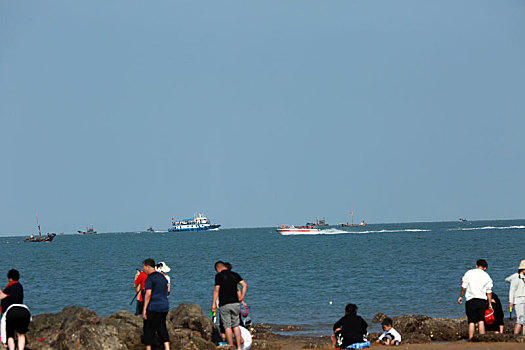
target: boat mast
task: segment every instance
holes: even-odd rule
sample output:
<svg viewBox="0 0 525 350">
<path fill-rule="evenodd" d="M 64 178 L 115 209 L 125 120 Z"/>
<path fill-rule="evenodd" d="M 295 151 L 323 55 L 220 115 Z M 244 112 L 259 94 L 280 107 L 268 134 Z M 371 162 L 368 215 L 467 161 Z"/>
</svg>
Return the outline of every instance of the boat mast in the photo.
<svg viewBox="0 0 525 350">
<path fill-rule="evenodd" d="M 39 236 L 41 236 L 41 230 L 40 225 L 38 219 L 37 212 L 35 215 L 37 220 L 37 224 L 38 228 Z"/>
</svg>

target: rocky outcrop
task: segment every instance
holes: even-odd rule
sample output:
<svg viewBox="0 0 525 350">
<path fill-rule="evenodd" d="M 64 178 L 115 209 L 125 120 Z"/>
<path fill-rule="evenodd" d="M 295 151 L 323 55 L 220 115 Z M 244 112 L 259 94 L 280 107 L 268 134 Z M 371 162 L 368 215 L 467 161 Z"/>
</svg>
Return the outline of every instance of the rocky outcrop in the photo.
<svg viewBox="0 0 525 350">
<path fill-rule="evenodd" d="M 136 350 L 145 348 L 141 342 L 143 320 L 140 316 L 136 316 L 126 311 L 121 311 L 109 317 L 99 318 L 96 313 L 85 308 L 68 307 L 56 314 L 42 314 L 34 317 L 27 335 L 28 341 L 28 348 L 46 350 L 69 349 Z M 213 342 L 219 335 L 210 319 L 203 315 L 202 309 L 198 305 L 192 304 L 182 304 L 170 311 L 167 318 L 167 325 L 170 336 L 171 349 L 186 349 L 215 350 L 216 346 Z M 163 349 L 162 344 L 158 343 L 153 345 L 153 349 Z"/>
<path fill-rule="evenodd" d="M 434 318 L 423 315 L 405 315 L 393 318 L 394 328 L 402 335 L 404 343 L 420 343 L 434 341 L 454 341 L 462 339 L 468 336 L 467 321 L 465 317 L 456 319 L 448 318 Z"/>
</svg>

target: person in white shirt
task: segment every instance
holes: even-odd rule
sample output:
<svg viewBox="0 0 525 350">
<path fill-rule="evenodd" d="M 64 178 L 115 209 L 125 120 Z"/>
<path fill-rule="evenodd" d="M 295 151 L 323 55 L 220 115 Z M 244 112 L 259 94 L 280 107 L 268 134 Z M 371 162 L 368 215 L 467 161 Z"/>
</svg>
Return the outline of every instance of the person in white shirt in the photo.
<svg viewBox="0 0 525 350">
<path fill-rule="evenodd" d="M 468 318 L 468 328 L 469 340 L 473 338 L 476 324 L 478 324 L 478 329 L 480 334 L 485 334 L 484 315 L 487 308 L 493 310 L 492 303 L 492 292 L 493 282 L 486 270 L 488 266 L 487 262 L 480 258 L 476 263 L 476 268 L 470 270 L 465 273 L 462 279 L 462 287 L 458 301 L 459 305 L 463 303 L 463 295 L 465 295 L 466 301 L 465 305 L 467 318 Z"/>
<path fill-rule="evenodd" d="M 384 332 L 380 335 L 378 341 L 377 339 L 376 343 L 380 343 L 384 345 L 399 345 L 401 342 L 401 336 L 393 327 L 393 320 L 387 317 L 382 321 L 382 327 Z"/>
<path fill-rule="evenodd" d="M 516 322 L 514 330 L 514 334 L 519 334 L 520 330 L 524 336 L 525 334 L 525 260 L 522 260 L 518 268 L 518 272 L 510 276 L 505 279 L 506 282 L 510 283 L 509 296 L 509 307 L 510 309 L 514 308 L 516 315 Z"/>
</svg>

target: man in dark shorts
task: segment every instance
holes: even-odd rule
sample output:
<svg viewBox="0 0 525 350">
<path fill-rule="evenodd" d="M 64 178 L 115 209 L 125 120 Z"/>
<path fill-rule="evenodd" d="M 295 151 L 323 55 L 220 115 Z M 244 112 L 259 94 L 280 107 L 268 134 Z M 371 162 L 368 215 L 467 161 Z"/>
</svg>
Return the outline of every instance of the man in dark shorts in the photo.
<svg viewBox="0 0 525 350">
<path fill-rule="evenodd" d="M 487 261 L 480 259 L 476 263 L 476 268 L 470 270 L 465 273 L 462 279 L 462 286 L 459 298 L 457 303 L 462 304 L 463 300 L 463 295 L 465 295 L 466 301 L 465 305 L 468 322 L 468 328 L 469 340 L 473 338 L 476 324 L 478 324 L 478 329 L 480 334 L 485 334 L 485 327 L 484 320 L 485 310 L 488 308 L 492 310 L 492 292 L 493 282 L 486 270 L 488 267 Z"/>
<path fill-rule="evenodd" d="M 168 288 L 166 278 L 160 273 L 156 271 L 155 261 L 152 259 L 147 259 L 143 261 L 143 270 L 148 276 L 145 282 L 144 306 L 142 315 L 144 319 L 143 334 L 142 342 L 146 345 L 146 350 L 151 350 L 154 335 L 157 333 L 166 350 L 170 350 L 169 336 L 166 324 L 166 317 L 169 310 L 168 293 Z"/>
<path fill-rule="evenodd" d="M 31 320 L 31 316 L 28 308 L 23 303 L 24 294 L 22 285 L 19 283 L 20 273 L 16 270 L 13 269 L 9 271 L 7 275 L 9 283 L 4 290 L 0 292 L 2 320 L 1 321 L 1 339 L 3 343 L 8 345 L 9 350 L 15 350 L 17 344 L 15 342 L 15 331 L 17 334 L 18 349 L 24 349 L 26 341 L 25 334 L 28 330 L 28 327 Z"/>
<path fill-rule="evenodd" d="M 219 303 L 219 313 L 225 329 L 226 339 L 229 345 L 235 345 L 238 350 L 242 350 L 242 338 L 240 328 L 239 316 L 240 312 L 240 304 L 245 298 L 247 290 L 247 284 L 240 275 L 228 269 L 227 265 L 221 261 L 215 262 L 215 269 L 217 273 L 215 277 L 215 285 L 213 293 L 212 311 L 216 313 L 218 299 Z M 242 287 L 240 295 L 238 295 L 237 290 L 238 284 Z M 235 333 L 236 344 L 233 343 L 233 336 Z"/>
</svg>

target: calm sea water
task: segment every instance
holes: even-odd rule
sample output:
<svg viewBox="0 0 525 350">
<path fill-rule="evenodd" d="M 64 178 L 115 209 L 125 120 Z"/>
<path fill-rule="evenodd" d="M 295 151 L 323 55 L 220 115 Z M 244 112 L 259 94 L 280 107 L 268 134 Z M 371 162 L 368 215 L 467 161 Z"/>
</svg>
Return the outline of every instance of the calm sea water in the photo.
<svg viewBox="0 0 525 350">
<path fill-rule="evenodd" d="M 251 305 L 253 322 L 305 325 L 310 333 L 329 334 L 331 325 L 343 314 L 344 306 L 350 302 L 356 303 L 362 316 L 369 321 L 378 311 L 393 316 L 412 313 L 441 317 L 456 317 L 464 315 L 464 307 L 456 303 L 463 273 L 474 266 L 476 259 L 485 258 L 489 264 L 488 271 L 494 281 L 494 290 L 500 297 L 504 306 L 508 301 L 508 286 L 504 281 L 505 277 L 515 272 L 520 260 L 525 258 L 525 220 L 502 221 L 450 222 L 394 224 L 371 224 L 364 228 L 344 228 L 330 227 L 322 230 L 322 234 L 281 236 L 272 228 L 224 229 L 212 232 L 182 233 L 108 233 L 93 235 L 60 235 L 51 243 L 22 243 L 22 237 L 0 237 L 0 265 L 5 272 L 11 268 L 19 269 L 25 290 L 25 301 L 34 314 L 56 312 L 69 305 L 85 306 L 104 316 L 123 310 L 134 311 L 132 283 L 136 268 L 140 268 L 142 260 L 149 257 L 166 262 L 171 268 L 172 293 L 169 298 L 171 308 L 182 302 L 198 303 L 207 313 L 210 308 L 215 271 L 213 265 L 216 260 L 229 261 L 248 284 L 247 303 Z"/>
</svg>

